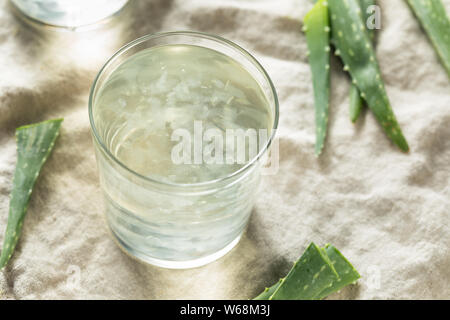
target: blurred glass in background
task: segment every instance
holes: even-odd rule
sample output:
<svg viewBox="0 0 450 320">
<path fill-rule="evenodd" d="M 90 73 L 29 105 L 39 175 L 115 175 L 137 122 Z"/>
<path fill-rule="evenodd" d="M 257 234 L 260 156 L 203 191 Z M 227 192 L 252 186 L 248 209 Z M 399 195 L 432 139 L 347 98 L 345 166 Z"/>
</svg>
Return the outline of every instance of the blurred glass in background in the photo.
<svg viewBox="0 0 450 320">
<path fill-rule="evenodd" d="M 67 28 L 75 28 L 88 25 L 95 23 L 112 15 L 119 11 L 129 0 L 10 0 L 15 7 L 29 18 L 48 25 Z"/>
</svg>

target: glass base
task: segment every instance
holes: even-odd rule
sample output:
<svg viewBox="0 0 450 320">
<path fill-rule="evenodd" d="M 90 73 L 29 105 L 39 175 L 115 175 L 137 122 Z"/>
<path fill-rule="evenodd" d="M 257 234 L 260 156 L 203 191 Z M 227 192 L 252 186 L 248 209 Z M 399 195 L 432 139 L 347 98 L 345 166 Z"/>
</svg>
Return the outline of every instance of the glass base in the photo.
<svg viewBox="0 0 450 320">
<path fill-rule="evenodd" d="M 222 257 L 234 248 L 238 243 L 242 237 L 242 233 L 232 241 L 226 246 L 220 250 L 210 255 L 197 259 L 185 261 L 181 261 L 163 260 L 152 257 L 144 254 L 131 248 L 118 237 L 113 230 L 110 229 L 115 239 L 119 246 L 124 252 L 137 259 L 146 263 L 156 266 L 164 268 L 173 269 L 186 269 L 199 267 L 210 263 Z"/>
</svg>

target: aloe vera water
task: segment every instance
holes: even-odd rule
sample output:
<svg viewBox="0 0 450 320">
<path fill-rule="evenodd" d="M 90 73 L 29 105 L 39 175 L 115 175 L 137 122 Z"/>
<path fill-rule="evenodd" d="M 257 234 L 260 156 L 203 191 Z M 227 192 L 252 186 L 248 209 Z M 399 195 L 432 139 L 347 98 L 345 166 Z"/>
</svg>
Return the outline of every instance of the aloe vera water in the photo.
<svg viewBox="0 0 450 320">
<path fill-rule="evenodd" d="M 224 54 L 208 48 L 185 44 L 181 45 L 164 45 L 142 50 L 121 63 L 107 78 L 95 98 L 93 117 L 97 131 L 106 148 L 127 170 L 125 176 L 136 174 L 145 182 L 133 184 L 125 177 L 114 171 L 115 163 L 99 160 L 101 179 L 106 199 L 107 215 L 109 225 L 123 247 L 137 256 L 151 263 L 171 267 L 186 267 L 199 265 L 228 250 L 237 242 L 248 221 L 259 179 L 260 164 L 256 163 L 247 170 L 227 179 L 252 160 L 249 150 L 253 142 L 248 135 L 244 145 L 245 162 L 230 161 L 230 155 L 227 151 L 230 143 L 235 144 L 234 158 L 238 152 L 236 139 L 228 140 L 227 131 L 241 130 L 245 132 L 249 129 L 267 133 L 256 137 L 257 145 L 263 145 L 270 135 L 273 116 L 268 100 L 257 81 L 240 63 Z M 195 144 L 201 142 L 201 155 L 206 149 L 213 150 L 212 154 L 222 153 L 223 162 L 196 161 Z M 174 149 L 181 146 L 189 149 L 187 160 L 181 163 L 174 161 Z M 218 148 L 215 139 L 206 139 L 204 133 L 210 130 L 216 133 L 216 138 L 222 138 L 223 149 Z M 212 181 L 220 181 L 206 189 L 198 186 Z M 187 142 L 181 139 L 187 135 L 191 138 Z M 200 142 L 198 138 L 199 125 L 201 130 Z M 176 135 L 181 130 L 185 135 Z M 187 189 L 178 189 L 181 184 Z"/>
<path fill-rule="evenodd" d="M 204 134 L 206 130 L 219 133 L 223 136 L 222 141 L 226 144 L 226 130 L 232 131 L 252 129 L 269 132 L 272 119 L 269 106 L 262 90 L 250 74 L 236 61 L 214 50 L 191 45 L 167 45 L 148 49 L 137 54 L 118 67 L 112 74 L 101 92 L 97 101 L 98 115 L 97 126 L 108 147 L 117 158 L 131 169 L 144 176 L 165 182 L 186 183 L 198 183 L 221 178 L 234 172 L 244 165 L 236 160 L 232 163 L 209 163 L 194 158 L 194 144 L 201 145 L 204 150 L 211 144 L 213 149 L 215 141 L 199 141 L 198 133 Z M 173 149 L 182 142 L 176 132 L 190 132 L 190 161 L 181 164 L 173 159 Z M 224 144 L 222 158 L 225 162 L 227 148 Z M 248 144 L 243 151 L 248 161 Z M 237 152 L 237 142 L 235 138 L 235 153 Z M 194 131 L 197 123 L 197 137 Z"/>
</svg>

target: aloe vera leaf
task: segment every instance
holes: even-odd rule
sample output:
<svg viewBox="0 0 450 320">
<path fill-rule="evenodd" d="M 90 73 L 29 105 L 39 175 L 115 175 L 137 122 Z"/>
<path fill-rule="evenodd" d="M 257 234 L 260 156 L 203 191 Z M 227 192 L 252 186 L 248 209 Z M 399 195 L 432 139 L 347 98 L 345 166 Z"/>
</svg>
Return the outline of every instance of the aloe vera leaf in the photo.
<svg viewBox="0 0 450 320">
<path fill-rule="evenodd" d="M 359 274 L 351 264 L 334 246 L 328 244 L 323 248 L 319 248 L 319 250 L 322 254 L 323 262 L 328 263 L 333 267 L 337 274 L 337 275 L 331 283 L 331 285 L 327 283 L 323 290 L 319 292 L 313 297 L 309 297 L 308 299 L 322 299 L 328 295 L 337 291 L 349 284 L 353 283 L 360 278 Z M 291 280 L 282 279 L 271 287 L 266 289 L 253 300 L 269 300 L 281 284 Z M 314 267 L 307 262 L 303 267 L 314 271 Z M 297 265 L 301 262 L 305 255 L 301 255 L 303 256 L 297 261 Z M 301 290 L 300 286 L 295 289 L 297 290 Z M 295 298 L 286 298 L 287 301 Z M 312 243 L 310 247 L 315 245 Z M 303 276 L 307 276 L 305 272 Z M 317 250 L 317 247 L 312 249 Z M 299 276 L 302 276 L 300 273 L 299 271 Z M 319 271 L 319 269 L 315 270 L 315 271 Z"/>
<path fill-rule="evenodd" d="M 337 49 L 336 54 L 340 55 L 345 65 L 345 70 L 349 71 L 354 83 L 361 92 L 361 96 L 367 103 L 389 138 L 404 152 L 409 151 L 408 143 L 404 137 L 390 104 L 381 76 L 381 74 L 369 34 L 364 25 L 358 0 L 329 0 L 328 4 L 331 16 L 331 27 Z"/>
<path fill-rule="evenodd" d="M 3 247 L 0 257 L 0 270 L 6 265 L 11 257 L 21 233 L 23 223 L 32 191 L 34 185 L 41 169 L 52 149 L 59 132 L 59 129 L 63 120 L 61 119 L 55 119 L 39 123 L 20 127 L 16 129 L 17 151 L 17 162 L 13 182 L 13 187 L 11 193 L 9 214 Z"/>
<path fill-rule="evenodd" d="M 450 78 L 450 21 L 443 4 L 440 0 L 408 0 L 408 2 L 413 11 L 420 22 L 435 48 L 442 62 L 446 69 Z"/>
<path fill-rule="evenodd" d="M 286 277 L 280 281 L 280 283 L 270 298 L 270 300 L 313 300 L 324 290 L 338 280 L 338 274 L 325 253 L 317 246 L 313 243 L 311 243 L 299 260 L 295 263 L 293 267 Z"/>
<path fill-rule="evenodd" d="M 323 290 L 316 298 L 318 299 L 322 299 L 331 294 L 356 281 L 360 278 L 359 274 L 349 261 L 342 255 L 340 251 L 333 246 L 334 245 L 327 244 L 324 249 L 340 278 L 333 282 L 331 286 Z"/>
<path fill-rule="evenodd" d="M 279 281 L 274 285 L 269 288 L 267 288 L 259 295 L 252 300 L 269 300 L 270 298 L 276 290 L 283 280 L 282 278 L 280 281 Z"/>
<path fill-rule="evenodd" d="M 349 107 L 350 118 L 352 122 L 356 122 L 362 110 L 364 104 L 364 100 L 362 98 L 358 88 L 358 87 L 352 83 L 350 91 L 350 109 Z M 370 17 L 369 11 L 369 7 L 376 5 L 376 0 L 358 0 L 362 11 L 363 18 L 366 23 Z M 375 30 L 367 28 L 367 22 L 366 24 L 367 29 L 372 40 L 376 39 L 375 38 Z M 331 35 L 331 42 L 334 43 L 333 35 Z"/>
<path fill-rule="evenodd" d="M 358 88 L 354 85 L 353 84 L 350 88 L 350 106 L 349 110 L 350 118 L 353 123 L 357 121 L 362 110 L 363 104 L 363 100 L 360 93 Z"/>
<path fill-rule="evenodd" d="M 314 6 L 306 15 L 304 19 L 304 29 L 306 36 L 309 53 L 309 59 L 312 75 L 314 92 L 315 106 L 316 137 L 315 152 L 317 156 L 320 155 L 324 147 L 326 137 L 329 114 L 330 69 L 330 33 L 328 9 L 326 0 L 320 0 Z"/>
<path fill-rule="evenodd" d="M 357 121 L 362 110 L 364 103 L 358 88 L 356 85 L 352 84 L 350 91 L 350 108 L 349 110 L 350 118 L 353 123 Z M 367 28 L 367 22 L 370 17 L 369 11 L 368 9 L 372 6 L 376 5 L 376 0 L 358 0 L 362 11 L 363 19 L 366 23 L 365 23 L 370 36 L 373 41 L 375 37 L 375 30 Z"/>
<path fill-rule="evenodd" d="M 365 25 L 369 33 L 371 40 L 374 40 L 375 36 L 375 29 L 371 29 L 367 26 L 367 22 L 371 16 L 371 12 L 368 9 L 371 7 L 376 5 L 376 0 L 359 0 L 359 4 L 362 12 L 363 20 L 365 23 Z"/>
</svg>

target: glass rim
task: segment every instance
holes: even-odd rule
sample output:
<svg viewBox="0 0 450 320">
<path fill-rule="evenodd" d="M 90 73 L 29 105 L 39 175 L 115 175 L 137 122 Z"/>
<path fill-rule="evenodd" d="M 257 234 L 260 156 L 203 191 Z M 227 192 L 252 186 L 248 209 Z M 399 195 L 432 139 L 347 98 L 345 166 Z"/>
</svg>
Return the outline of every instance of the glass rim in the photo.
<svg viewBox="0 0 450 320">
<path fill-rule="evenodd" d="M 201 187 L 208 186 L 227 181 L 243 173 L 254 164 L 266 153 L 274 139 L 278 127 L 279 117 L 279 102 L 275 87 L 270 77 L 267 72 L 254 56 L 242 47 L 231 41 L 216 35 L 194 31 L 172 31 L 170 32 L 162 32 L 150 34 L 140 37 L 126 44 L 119 49 L 110 57 L 97 74 L 91 87 L 89 96 L 88 107 L 90 126 L 95 140 L 99 145 L 103 152 L 125 171 L 147 182 L 154 184 L 172 187 Z M 274 108 L 274 114 L 270 137 L 258 153 L 243 166 L 237 170 L 223 177 L 211 180 L 195 183 L 178 183 L 159 180 L 145 176 L 133 170 L 126 165 L 110 152 L 98 134 L 93 117 L 93 104 L 95 91 L 97 88 L 100 77 L 105 73 L 107 69 L 117 58 L 130 49 L 144 42 L 154 39 L 172 36 L 184 36 L 197 37 L 212 40 L 232 47 L 248 58 L 260 71 L 269 85 L 273 96 Z"/>
</svg>

